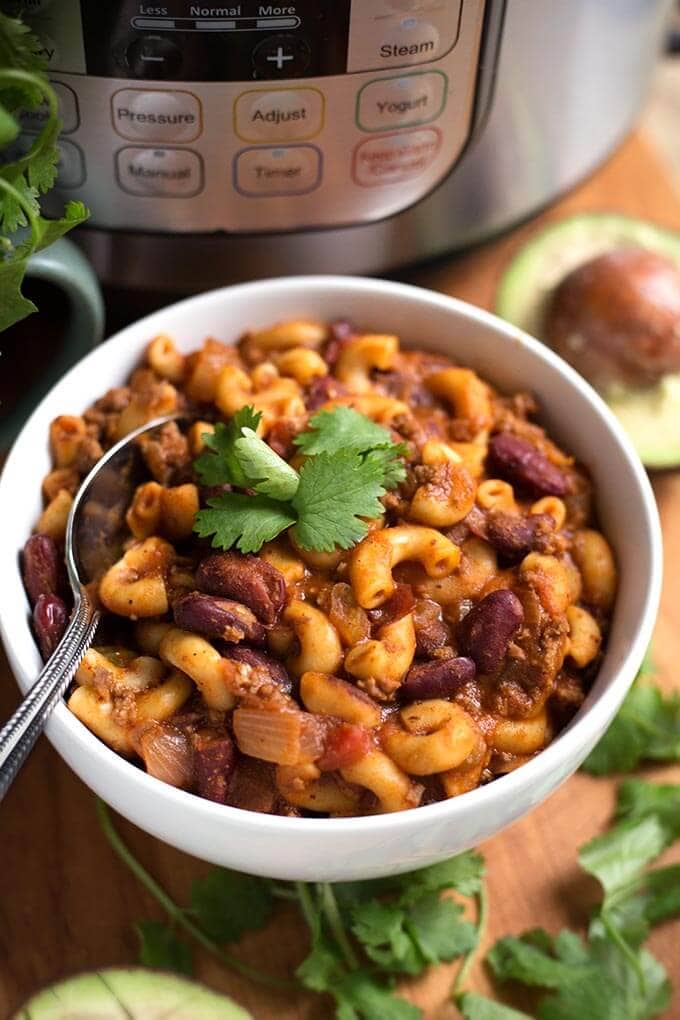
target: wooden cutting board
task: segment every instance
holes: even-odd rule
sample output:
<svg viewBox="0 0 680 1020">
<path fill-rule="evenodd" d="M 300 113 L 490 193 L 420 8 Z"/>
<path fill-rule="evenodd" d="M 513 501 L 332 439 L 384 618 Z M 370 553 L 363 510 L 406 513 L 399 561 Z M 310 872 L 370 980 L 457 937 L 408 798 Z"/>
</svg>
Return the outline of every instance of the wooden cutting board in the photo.
<svg viewBox="0 0 680 1020">
<path fill-rule="evenodd" d="M 162 914 L 113 856 L 96 826 L 92 793 L 64 765 L 44 738 L 0 809 L 0 1017 L 6 1017 L 29 994 L 48 982 L 85 968 L 132 963 L 137 957 L 133 921 Z M 480 848 L 487 859 L 490 919 L 486 942 L 538 925 L 554 931 L 565 925 L 581 927 L 597 894 L 597 886 L 577 869 L 576 848 L 604 828 L 611 811 L 617 782 L 578 774 L 532 814 Z M 508 259 L 538 226 L 582 210 L 624 211 L 680 230 L 680 201 L 642 140 L 634 135 L 594 176 L 534 220 L 471 253 L 403 274 L 405 279 L 491 308 L 498 279 Z M 654 647 L 664 686 L 677 686 L 680 657 L 680 472 L 660 474 L 653 480 L 662 516 L 666 547 L 666 580 Z M 260 1020 L 322 1020 L 333 1015 L 329 1004 L 315 996 L 268 993 L 222 969 L 202 954 L 197 955 L 197 974 L 215 988 L 230 993 Z M 302 957 L 307 938 L 303 924 L 292 914 L 283 914 L 268 928 L 245 939 L 240 950 L 243 959 L 286 974 Z M 190 881 L 207 870 L 205 865 L 160 843 L 121 820 L 119 828 L 152 873 L 180 901 L 185 900 Z M 448 998 L 455 966 L 440 967 L 404 990 L 425 1011 L 426 1020 L 452 1020 L 459 1014 Z M 650 943 L 679 987 L 670 1017 L 680 1017 L 679 924 L 667 924 L 656 931 Z M 18 700 L 13 678 L 0 652 L 0 719 L 6 718 Z M 482 967 L 475 968 L 470 984 L 482 992 L 492 988 Z M 650 771 L 650 776 L 680 782 L 680 767 Z M 530 1009 L 530 1002 L 519 994 L 505 1000 Z"/>
</svg>

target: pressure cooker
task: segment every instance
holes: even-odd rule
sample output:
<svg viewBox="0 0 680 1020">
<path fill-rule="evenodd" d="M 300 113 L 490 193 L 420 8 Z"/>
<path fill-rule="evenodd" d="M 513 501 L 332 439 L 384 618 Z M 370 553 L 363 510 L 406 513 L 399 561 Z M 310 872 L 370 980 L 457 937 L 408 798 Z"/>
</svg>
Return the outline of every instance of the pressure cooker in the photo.
<svg viewBox="0 0 680 1020">
<path fill-rule="evenodd" d="M 256 276 L 314 272 L 377 273 L 478 242 L 537 210 L 594 168 L 631 128 L 648 84 L 671 0 L 299 0 L 277 3 L 168 0 L 26 0 L 18 6 L 42 41 L 61 108 L 60 168 L 55 202 L 77 197 L 88 205 L 92 216 L 78 237 L 105 282 L 122 286 L 187 292 Z M 25 123 L 27 136 L 40 129 L 40 110 Z"/>
</svg>

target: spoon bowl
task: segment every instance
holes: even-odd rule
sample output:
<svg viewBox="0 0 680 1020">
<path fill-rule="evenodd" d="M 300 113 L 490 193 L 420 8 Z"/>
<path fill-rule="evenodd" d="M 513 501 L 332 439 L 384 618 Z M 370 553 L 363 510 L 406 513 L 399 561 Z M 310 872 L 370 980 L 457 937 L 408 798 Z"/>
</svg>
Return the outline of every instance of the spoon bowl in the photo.
<svg viewBox="0 0 680 1020">
<path fill-rule="evenodd" d="M 183 416 L 175 413 L 154 419 L 131 432 L 108 450 L 86 476 L 76 495 L 68 518 L 65 543 L 65 556 L 69 583 L 73 592 L 74 608 L 63 636 L 21 704 L 0 731 L 0 801 L 4 797 L 43 729 L 47 719 L 68 688 L 76 671 L 93 640 L 101 616 L 90 588 L 120 556 L 124 534 L 125 513 L 136 487 L 144 478 L 143 463 L 137 438 Z"/>
</svg>

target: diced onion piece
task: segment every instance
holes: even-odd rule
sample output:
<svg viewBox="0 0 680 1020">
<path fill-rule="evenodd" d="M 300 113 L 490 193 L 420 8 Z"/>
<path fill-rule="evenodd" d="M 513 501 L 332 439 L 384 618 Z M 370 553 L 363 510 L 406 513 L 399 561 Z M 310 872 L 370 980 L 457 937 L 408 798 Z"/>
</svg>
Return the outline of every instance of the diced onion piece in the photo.
<svg viewBox="0 0 680 1020">
<path fill-rule="evenodd" d="M 291 765 L 320 753 L 320 741 L 317 734 L 317 728 L 308 714 L 289 710 L 273 710 L 254 708 L 238 708 L 233 715 L 234 732 L 240 751 L 247 755 L 278 764 Z"/>
<path fill-rule="evenodd" d="M 178 788 L 187 788 L 191 784 L 193 769 L 193 753 L 191 745 L 185 733 L 171 725 L 153 723 L 146 726 L 137 737 L 139 752 L 144 761 L 147 772 L 156 778 Z"/>
</svg>

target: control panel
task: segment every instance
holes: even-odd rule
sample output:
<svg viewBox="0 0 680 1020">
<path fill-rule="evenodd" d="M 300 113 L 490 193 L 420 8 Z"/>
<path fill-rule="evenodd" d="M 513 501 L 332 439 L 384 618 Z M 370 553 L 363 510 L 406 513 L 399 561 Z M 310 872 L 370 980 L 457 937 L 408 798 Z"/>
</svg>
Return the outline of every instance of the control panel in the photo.
<svg viewBox="0 0 680 1020">
<path fill-rule="evenodd" d="M 477 88 L 487 2 L 478 0 L 301 0 L 277 3 L 135 2 L 112 0 L 32 0 L 24 3 L 25 16 L 43 42 L 62 117 L 58 197 L 78 197 L 91 208 L 93 226 L 153 231 L 232 232 L 271 232 L 366 223 L 392 215 L 420 200 L 449 174 L 470 135 Z M 21 144 L 29 145 L 45 114 L 39 109 L 26 116 Z"/>
</svg>

